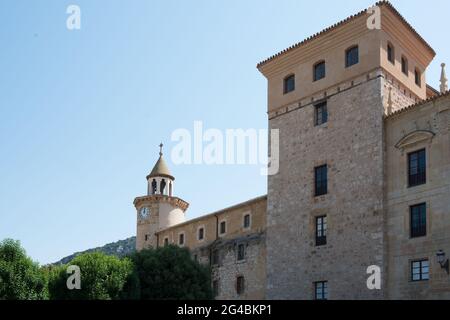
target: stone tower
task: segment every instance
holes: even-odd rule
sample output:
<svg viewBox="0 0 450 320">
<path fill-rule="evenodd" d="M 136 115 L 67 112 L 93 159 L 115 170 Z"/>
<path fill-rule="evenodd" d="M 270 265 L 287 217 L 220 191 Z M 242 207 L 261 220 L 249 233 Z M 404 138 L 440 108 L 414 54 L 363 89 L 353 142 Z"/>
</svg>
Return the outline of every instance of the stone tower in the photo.
<svg viewBox="0 0 450 320">
<path fill-rule="evenodd" d="M 384 118 L 386 114 L 426 98 L 428 94 L 424 72 L 436 53 L 388 2 L 382 1 L 374 8 L 360 12 L 258 64 L 258 68 L 268 80 L 268 112 L 270 129 L 279 129 L 279 173 L 268 177 L 267 235 L 267 299 L 383 299 L 386 295 L 386 248 L 385 161 Z M 381 290 L 369 290 L 367 286 L 367 268 L 374 265 L 380 267 L 382 280 Z M 381 22 L 379 27 L 371 23 L 374 18 Z"/>
<path fill-rule="evenodd" d="M 173 196 L 174 190 L 174 183 L 175 179 L 171 174 L 165 161 L 163 156 L 162 149 L 163 145 L 161 143 L 160 148 L 159 158 L 147 178 L 147 195 L 142 197 L 135 198 L 134 203 L 137 213 L 137 222 L 136 249 L 139 250 L 150 247 L 156 247 L 158 242 L 156 232 L 186 221 L 185 220 L 185 212 L 190 204 L 179 198 Z"/>
</svg>

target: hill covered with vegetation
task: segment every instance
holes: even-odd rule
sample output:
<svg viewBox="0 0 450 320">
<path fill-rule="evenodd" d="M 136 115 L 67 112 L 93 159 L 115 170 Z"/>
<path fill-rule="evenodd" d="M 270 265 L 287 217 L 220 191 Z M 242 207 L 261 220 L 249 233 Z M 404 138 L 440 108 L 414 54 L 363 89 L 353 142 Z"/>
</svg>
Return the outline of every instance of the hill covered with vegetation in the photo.
<svg viewBox="0 0 450 320">
<path fill-rule="evenodd" d="M 109 255 L 119 257 L 123 257 L 132 253 L 135 251 L 136 240 L 135 236 L 129 238 L 115 242 L 104 245 L 105 246 L 89 249 L 81 252 L 77 252 L 69 256 L 63 258 L 59 261 L 52 264 L 58 265 L 61 264 L 66 264 L 73 260 L 76 257 L 80 255 L 85 253 L 96 252 L 100 252 Z"/>
</svg>

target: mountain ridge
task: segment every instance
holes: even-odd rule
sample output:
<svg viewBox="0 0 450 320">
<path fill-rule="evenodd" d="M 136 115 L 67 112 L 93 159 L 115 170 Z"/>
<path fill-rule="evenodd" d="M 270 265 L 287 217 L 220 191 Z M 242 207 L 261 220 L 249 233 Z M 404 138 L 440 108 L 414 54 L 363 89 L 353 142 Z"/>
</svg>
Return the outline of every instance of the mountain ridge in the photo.
<svg viewBox="0 0 450 320">
<path fill-rule="evenodd" d="M 114 242 L 106 244 L 104 246 L 88 249 L 83 251 L 77 252 L 65 257 L 54 263 L 51 264 L 56 265 L 66 264 L 73 260 L 77 256 L 85 253 L 94 252 L 101 252 L 106 254 L 115 256 L 119 257 L 123 257 L 132 253 L 135 252 L 136 238 L 137 237 L 133 236 L 128 238 Z"/>
</svg>

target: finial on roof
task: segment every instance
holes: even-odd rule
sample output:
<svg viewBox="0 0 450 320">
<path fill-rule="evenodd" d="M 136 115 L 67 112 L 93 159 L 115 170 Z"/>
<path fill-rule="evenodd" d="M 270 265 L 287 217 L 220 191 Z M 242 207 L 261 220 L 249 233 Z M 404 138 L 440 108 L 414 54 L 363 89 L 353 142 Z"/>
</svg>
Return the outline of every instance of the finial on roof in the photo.
<svg viewBox="0 0 450 320">
<path fill-rule="evenodd" d="M 160 143 L 159 146 L 160 150 L 159 155 L 160 156 L 153 168 L 151 172 L 147 177 L 147 180 L 152 177 L 167 177 L 173 180 L 175 179 L 171 174 L 167 165 L 163 157 L 162 158 L 163 154 L 162 147 L 163 149 L 163 143 Z"/>
<path fill-rule="evenodd" d="M 445 67 L 446 66 L 445 63 L 442 63 L 441 66 L 442 70 L 441 71 L 441 76 L 440 81 L 441 83 L 440 88 L 440 92 L 443 93 L 444 93 L 449 90 L 448 89 L 447 80 L 448 80 L 446 76 Z"/>
</svg>

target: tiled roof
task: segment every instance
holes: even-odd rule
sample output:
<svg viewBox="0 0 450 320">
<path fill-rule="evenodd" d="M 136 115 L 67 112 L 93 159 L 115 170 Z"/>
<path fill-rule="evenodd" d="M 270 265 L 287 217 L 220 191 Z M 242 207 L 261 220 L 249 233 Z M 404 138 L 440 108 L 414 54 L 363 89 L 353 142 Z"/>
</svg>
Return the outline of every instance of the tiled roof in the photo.
<svg viewBox="0 0 450 320">
<path fill-rule="evenodd" d="M 359 17 L 364 14 L 366 14 L 368 9 L 366 9 L 341 21 L 323 30 L 288 48 L 283 50 L 280 52 L 257 64 L 257 68 L 258 68 L 269 62 L 274 59 L 290 51 L 308 43 L 322 35 L 326 34 L 339 27 Z M 434 55 L 436 53 L 433 49 L 418 33 L 406 20 L 395 8 L 389 1 L 384 0 L 376 3 L 375 6 L 385 6 L 392 10 L 394 14 L 398 16 L 398 17 L 416 36 Z"/>
<path fill-rule="evenodd" d="M 438 100 L 441 98 L 445 97 L 450 96 L 450 90 L 443 93 L 439 93 L 438 95 L 431 97 L 427 99 L 421 100 L 420 102 L 413 104 L 401 109 L 395 111 L 387 115 L 385 118 L 389 118 L 396 115 L 400 114 L 415 108 L 425 104 L 431 102 Z"/>
<path fill-rule="evenodd" d="M 438 95 L 440 92 L 430 85 L 427 84 L 426 87 L 436 95 Z"/>
</svg>

